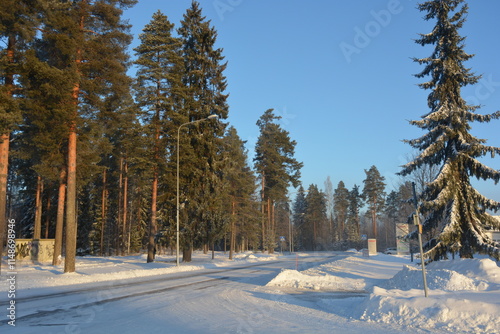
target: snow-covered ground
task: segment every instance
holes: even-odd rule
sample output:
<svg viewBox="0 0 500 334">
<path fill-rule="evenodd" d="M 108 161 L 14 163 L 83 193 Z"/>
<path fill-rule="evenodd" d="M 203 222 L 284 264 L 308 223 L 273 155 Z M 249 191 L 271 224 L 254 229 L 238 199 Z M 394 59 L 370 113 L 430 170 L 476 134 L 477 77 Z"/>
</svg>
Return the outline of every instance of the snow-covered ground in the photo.
<svg viewBox="0 0 500 334">
<path fill-rule="evenodd" d="M 463 259 L 435 262 L 426 267 L 426 275 L 429 297 L 425 298 L 422 270 L 409 262 L 408 257 L 379 254 L 368 259 L 354 253 L 350 257 L 303 271 L 285 270 L 268 284 L 267 286 L 288 287 L 321 291 L 354 291 L 365 290 L 371 294 L 356 308 L 349 308 L 344 311 L 345 316 L 372 322 L 379 322 L 419 328 L 448 330 L 454 333 L 462 332 L 471 333 L 500 333 L 500 270 L 497 263 L 487 258 L 477 259 Z M 337 299 L 323 299 L 322 303 L 329 305 L 334 309 L 340 307 Z"/>
<path fill-rule="evenodd" d="M 229 261 L 227 254 L 218 253 L 215 259 L 211 261 L 211 255 L 196 252 L 193 256 L 193 261 L 188 264 L 181 263 L 179 267 L 175 267 L 175 256 L 168 256 L 158 255 L 154 263 L 146 263 L 146 255 L 115 257 L 95 257 L 91 256 L 77 257 L 75 273 L 64 274 L 64 265 L 57 266 L 23 263 L 18 263 L 16 269 L 18 280 L 16 281 L 17 289 L 23 296 L 30 296 L 39 288 L 46 288 L 60 286 L 66 286 L 113 281 L 178 273 L 231 266 L 237 264 L 276 260 L 276 255 L 268 255 L 247 253 L 234 255 L 234 261 Z M 5 259 L 2 268 L 2 278 L 7 273 Z M 8 282 L 2 279 L 2 291 L 7 288 Z M 0 296 L 0 300 L 5 296 Z"/>
<path fill-rule="evenodd" d="M 191 271 L 216 270 L 235 267 L 253 263 L 271 264 L 275 261 L 284 261 L 285 267 L 298 269 L 284 269 L 250 292 L 225 292 L 224 298 L 231 296 L 231 303 L 246 303 L 251 296 L 264 293 L 275 295 L 274 307 L 281 307 L 288 311 L 303 313 L 300 317 L 295 316 L 295 321 L 303 322 L 301 328 L 314 325 L 308 318 L 307 311 L 316 318 L 320 314 L 332 314 L 339 319 L 343 319 L 346 333 L 362 333 L 367 330 L 360 324 L 386 326 L 391 331 L 457 333 L 500 333 L 500 270 L 497 263 L 487 258 L 464 260 L 458 259 L 433 263 L 427 267 L 428 297 L 424 296 L 421 270 L 407 257 L 380 254 L 364 258 L 360 252 L 352 251 L 343 253 L 336 253 L 337 257 L 314 266 L 304 264 L 301 259 L 314 255 L 326 257 L 332 253 L 286 255 L 282 256 L 246 253 L 236 255 L 233 261 L 227 260 L 227 254 L 217 253 L 215 260 L 211 260 L 210 254 L 195 253 L 192 263 L 175 267 L 172 256 L 157 256 L 157 262 L 147 264 L 144 256 L 110 257 L 81 257 L 77 259 L 77 273 L 63 274 L 63 267 L 16 263 L 16 298 L 25 298 L 62 289 L 75 289 L 81 286 L 101 285 L 105 282 L 132 280 L 161 275 L 179 275 Z M 0 333 L 36 333 L 33 327 L 23 329 L 22 323 L 15 328 L 7 325 L 9 282 L 4 258 L 2 266 L 0 289 L 1 316 Z M 217 328 L 225 320 L 215 318 L 208 321 L 207 328 Z M 226 330 L 227 333 L 260 332 L 243 330 L 241 326 L 234 330 Z M 154 332 L 152 327 L 150 331 L 144 323 L 143 332 Z M 47 327 L 41 327 L 38 332 L 47 333 Z M 191 311 L 197 310 L 193 303 Z M 276 317 L 282 314 L 276 311 Z M 206 289 L 205 294 L 211 293 Z"/>
</svg>

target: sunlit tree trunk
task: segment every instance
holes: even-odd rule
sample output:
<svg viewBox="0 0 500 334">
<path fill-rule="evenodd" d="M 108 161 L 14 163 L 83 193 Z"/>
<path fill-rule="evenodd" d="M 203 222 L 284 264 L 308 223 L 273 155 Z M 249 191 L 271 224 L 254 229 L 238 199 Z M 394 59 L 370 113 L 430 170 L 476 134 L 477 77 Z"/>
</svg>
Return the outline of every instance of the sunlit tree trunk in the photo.
<svg viewBox="0 0 500 334">
<path fill-rule="evenodd" d="M 77 239 L 76 198 L 77 193 L 76 184 L 77 152 L 77 125 L 78 101 L 80 93 L 80 86 L 79 82 L 75 82 L 72 93 L 73 107 L 72 115 L 69 126 L 67 174 L 67 190 L 66 213 L 66 233 L 65 256 L 65 265 L 64 272 L 66 273 L 75 272 L 76 243 Z M 82 60 L 81 49 L 77 49 L 76 54 L 76 65 L 78 69 Z M 80 19 L 79 28 L 82 32 L 84 28 L 84 15 Z"/>
<path fill-rule="evenodd" d="M 104 169 L 102 179 L 103 185 L 101 201 L 101 224 L 100 245 L 100 255 L 103 256 L 104 254 L 105 231 L 107 214 L 107 171 L 108 170 Z"/>
<path fill-rule="evenodd" d="M 39 240 L 41 237 L 41 233 L 42 225 L 41 227 L 42 219 L 42 201 L 43 185 L 43 181 L 40 175 L 37 178 L 37 186 L 35 198 L 35 213 L 34 230 L 33 239 Z"/>
<path fill-rule="evenodd" d="M 235 228 L 236 212 L 235 208 L 236 204 L 234 200 L 233 199 L 232 206 L 232 215 L 231 219 L 230 238 L 230 250 L 229 259 L 233 259 L 233 255 L 235 250 L 235 237 L 236 233 Z"/>
<path fill-rule="evenodd" d="M 123 209 L 122 230 L 122 244 L 121 253 L 123 257 L 125 254 L 125 250 L 127 243 L 127 214 L 128 206 L 127 208 L 128 196 L 128 163 L 126 159 L 125 158 L 124 167 L 124 177 L 123 204 Z"/>
<path fill-rule="evenodd" d="M 49 238 L 50 220 L 51 201 L 51 195 L 50 190 L 47 190 L 47 197 L 46 214 L 45 229 L 44 238 L 47 239 Z"/>
<path fill-rule="evenodd" d="M 6 206 L 7 202 L 7 191 L 8 169 L 9 155 L 10 133 L 10 129 L 6 129 L 5 133 L 1 134 L 0 141 L 0 258 L 4 248 L 7 226 Z M 13 63 L 14 61 L 14 57 L 15 37 L 10 35 L 8 39 L 7 52 L 6 50 L 8 62 Z M 7 93 L 9 97 L 13 95 L 14 83 L 14 77 L 12 73 L 7 73 L 4 79 L 5 85 L 7 88 Z"/>
</svg>

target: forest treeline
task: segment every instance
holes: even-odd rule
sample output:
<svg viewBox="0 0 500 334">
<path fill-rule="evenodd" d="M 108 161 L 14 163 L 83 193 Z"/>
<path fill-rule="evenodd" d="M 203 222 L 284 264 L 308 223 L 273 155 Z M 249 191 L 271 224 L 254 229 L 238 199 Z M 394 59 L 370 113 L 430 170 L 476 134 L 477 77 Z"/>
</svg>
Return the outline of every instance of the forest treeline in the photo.
<svg viewBox="0 0 500 334">
<path fill-rule="evenodd" d="M 194 0 L 177 28 L 159 10 L 144 28 L 132 58 L 127 52 L 131 41 L 130 26 L 121 18 L 122 10 L 135 5 L 135 0 L 97 1 L 2 1 L 0 31 L 5 46 L 1 50 L 2 93 L 1 98 L 2 191 L 0 216 L 16 220 L 17 238 L 55 238 L 54 265 L 65 255 L 65 272 L 74 271 L 75 254 L 121 255 L 147 250 L 148 262 L 153 261 L 156 252 L 168 248 L 172 250 L 176 240 L 176 222 L 180 221 L 180 239 L 184 262 L 190 260 L 194 248 L 213 249 L 227 244 L 231 256 L 234 251 L 247 249 L 275 251 L 279 235 L 297 234 L 297 248 L 320 249 L 316 243 L 323 228 L 332 224 L 324 222 L 324 195 L 317 190 L 307 195 L 309 212 L 298 218 L 292 234 L 290 222 L 290 209 L 287 197 L 288 187 L 299 187 L 301 163 L 294 158 L 295 141 L 279 126 L 279 118 L 272 109 L 265 111 L 257 123 L 260 133 L 252 169 L 244 144 L 234 128 L 225 121 L 228 115 L 224 56 L 221 49 L 215 48 L 217 33 L 203 15 L 198 3 Z M 134 79 L 127 74 L 132 65 L 137 69 Z M 287 218 L 289 225 L 283 232 L 278 228 Z M 2 223 L 2 243 L 5 239 L 5 219 Z M 314 242 L 307 235 L 314 228 Z M 343 239 L 343 232 L 329 241 Z"/>
<path fill-rule="evenodd" d="M 323 192 L 315 184 L 303 189 L 300 180 L 302 164 L 294 157 L 296 143 L 280 125 L 280 118 L 270 109 L 265 111 L 256 123 L 259 133 L 252 162 L 236 129 L 227 122 L 229 112 L 225 61 L 221 48 L 216 48 L 217 31 L 204 16 L 198 2 L 194 1 L 176 26 L 159 10 L 139 35 L 140 42 L 130 55 L 128 50 L 131 42 L 130 25 L 122 19 L 123 10 L 134 6 L 136 0 L 81 1 L 5 0 L 0 3 L 0 116 L 0 249 L 4 248 L 7 217 L 16 221 L 17 238 L 55 238 L 54 266 L 64 257 L 65 272 L 74 272 L 76 254 L 121 255 L 146 251 L 148 263 L 161 251 L 173 251 L 179 239 L 184 261 L 190 261 L 193 249 L 228 249 L 230 259 L 237 250 L 324 250 L 363 247 L 364 236 L 380 238 L 380 247 L 395 246 L 395 223 L 407 221 L 413 209 L 410 182 L 403 182 L 387 195 L 385 180 L 374 165 L 368 169 L 362 187 L 355 185 L 349 190 L 341 180 L 335 189 L 328 178 Z M 475 120 L 485 122 L 500 115 L 480 116 L 471 114 L 475 109 L 460 99 L 449 101 L 449 91 L 478 79 L 466 72 L 464 82 L 440 82 L 438 76 L 454 81 L 461 76 L 442 74 L 443 69 L 427 58 L 415 60 L 427 66 L 419 77 L 434 73 L 435 82 L 423 84 L 422 89 L 434 88 L 429 97 L 429 106 L 435 111 L 412 123 L 425 129 L 435 127 L 434 133 L 452 123 L 436 147 L 434 135 L 407 143 L 424 152 L 405 166 L 400 175 L 411 176 L 418 183 L 427 239 L 438 238 L 431 253 L 441 255 L 467 245 L 466 257 L 476 250 L 496 252 L 497 248 L 484 238 L 474 244 L 470 239 L 497 223 L 484 209 L 497 210 L 500 204 L 487 200 L 470 190 L 469 175 L 498 180 L 499 173 L 478 165 L 472 158 L 500 150 L 481 146 L 482 142 L 468 135 L 468 121 Z M 422 38 L 418 43 L 441 45 L 435 41 L 453 36 L 451 49 L 437 51 L 443 59 L 459 64 L 453 68 L 464 69 L 461 59 L 454 59 L 454 53 L 463 51 L 456 31 L 464 21 L 450 25 L 446 18 L 461 2 L 441 8 L 440 2 L 430 1 L 420 7 L 447 29 L 436 30 L 432 39 Z M 488 222 L 472 235 L 470 227 L 461 227 L 465 234 L 453 233 L 439 242 L 439 233 L 451 222 L 457 226 L 471 217 Z M 468 209 L 451 211 L 458 202 L 452 198 L 461 198 Z M 469 200 L 453 190 L 469 188 Z M 297 188 L 295 202 L 289 203 L 290 188 Z M 444 184 L 458 185 L 441 195 Z M 127 75 L 132 65 L 136 70 L 135 78 Z M 457 15 L 467 13 L 465 6 Z M 448 118 L 459 120 L 449 124 Z M 471 204 L 471 197 L 480 201 Z"/>
<path fill-rule="evenodd" d="M 228 112 L 224 57 L 221 49 L 215 48 L 217 33 L 203 15 L 199 3 L 192 1 L 177 29 L 161 11 L 156 12 L 139 37 L 140 42 L 131 55 L 127 53 L 131 40 L 130 27 L 121 17 L 123 9 L 133 7 L 135 0 L 99 1 L 23 1 L 2 1 L 0 31 L 5 47 L 1 48 L 2 98 L 2 200 L 0 207 L 8 210 L 0 214 L 16 221 L 17 238 L 55 239 L 54 264 L 58 264 L 65 255 L 65 271 L 74 271 L 74 258 L 76 254 L 119 255 L 148 251 L 147 262 L 153 261 L 156 251 L 175 251 L 177 218 L 180 224 L 180 242 L 184 261 L 190 261 L 192 249 L 227 249 L 231 258 L 235 251 L 252 249 L 272 252 L 281 245 L 287 250 L 321 250 L 359 244 L 361 236 L 360 209 L 366 195 L 372 218 L 381 214 L 385 195 L 383 179 L 376 170 L 374 189 L 361 192 L 357 186 L 348 192 L 341 181 L 335 193 L 326 194 L 313 185 L 307 190 L 298 188 L 296 202 L 292 205 L 288 198 L 290 187 L 300 187 L 301 163 L 294 158 L 295 142 L 279 124 L 280 118 L 270 109 L 264 112 L 256 124 L 260 132 L 252 168 L 244 142 L 227 122 Z M 132 65 L 137 74 L 132 78 L 127 74 Z"/>
</svg>

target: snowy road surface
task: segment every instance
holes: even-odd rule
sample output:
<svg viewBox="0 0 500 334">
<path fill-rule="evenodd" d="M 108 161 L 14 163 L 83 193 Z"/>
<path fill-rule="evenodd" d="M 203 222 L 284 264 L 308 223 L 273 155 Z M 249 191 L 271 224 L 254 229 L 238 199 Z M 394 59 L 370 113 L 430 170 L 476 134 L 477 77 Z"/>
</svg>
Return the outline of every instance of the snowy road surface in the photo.
<svg viewBox="0 0 500 334">
<path fill-rule="evenodd" d="M 61 288 L 56 293 L 52 287 L 49 293 L 39 288 L 36 293 L 17 299 L 17 316 L 16 327 L 7 326 L 4 322 L 0 327 L 2 333 L 189 333 L 397 333 L 401 332 L 397 327 L 349 319 L 318 307 L 315 292 L 290 294 L 265 285 L 284 269 L 295 269 L 294 258 L 283 258 L 278 261 L 245 265 L 221 269 L 209 269 L 134 279 L 105 282 Z M 322 298 L 340 298 L 348 309 L 361 300 L 362 292 L 354 292 L 322 294 Z M 312 256 L 301 259 L 300 270 L 346 257 L 339 255 L 334 257 Z"/>
<path fill-rule="evenodd" d="M 175 267 L 175 257 L 167 254 L 159 255 L 154 263 L 146 263 L 144 254 L 121 257 L 117 256 L 104 257 L 86 256 L 77 258 L 77 273 L 63 274 L 63 267 L 29 263 L 16 263 L 16 278 L 13 286 L 7 271 L 0 272 L 0 309 L 4 309 L 0 325 L 0 333 L 120 333 L 267 333 L 385 333 L 451 333 L 500 334 L 500 268 L 496 262 L 486 258 L 441 261 L 428 266 L 429 299 L 423 296 L 421 269 L 406 256 L 394 256 L 382 254 L 366 257 L 356 250 L 344 252 L 302 253 L 282 255 L 246 252 L 236 254 L 231 261 L 223 252 L 215 253 L 215 260 L 208 254 L 196 252 L 191 263 Z M 15 311 L 5 308 L 14 301 Z M 15 297 L 9 297 L 11 288 L 15 290 Z M 2 263 L 5 269 L 6 258 Z"/>
</svg>

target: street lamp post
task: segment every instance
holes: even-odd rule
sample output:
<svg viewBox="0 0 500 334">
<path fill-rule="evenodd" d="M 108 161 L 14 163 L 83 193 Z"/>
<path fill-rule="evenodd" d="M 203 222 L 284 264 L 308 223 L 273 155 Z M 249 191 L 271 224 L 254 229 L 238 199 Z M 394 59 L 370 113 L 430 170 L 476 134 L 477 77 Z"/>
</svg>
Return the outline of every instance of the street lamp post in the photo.
<svg viewBox="0 0 500 334">
<path fill-rule="evenodd" d="M 179 219 L 179 212 L 180 208 L 179 201 L 179 161 L 180 139 L 180 131 L 182 127 L 191 124 L 201 122 L 207 120 L 213 119 L 217 119 L 219 117 L 216 115 L 211 115 L 206 118 L 185 123 L 181 124 L 178 128 L 177 141 L 177 175 L 176 188 L 177 192 L 176 201 L 176 266 L 179 266 L 179 254 L 180 250 L 179 243 L 180 238 Z"/>
</svg>

